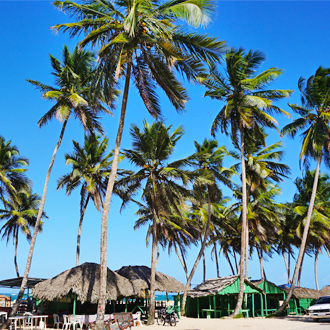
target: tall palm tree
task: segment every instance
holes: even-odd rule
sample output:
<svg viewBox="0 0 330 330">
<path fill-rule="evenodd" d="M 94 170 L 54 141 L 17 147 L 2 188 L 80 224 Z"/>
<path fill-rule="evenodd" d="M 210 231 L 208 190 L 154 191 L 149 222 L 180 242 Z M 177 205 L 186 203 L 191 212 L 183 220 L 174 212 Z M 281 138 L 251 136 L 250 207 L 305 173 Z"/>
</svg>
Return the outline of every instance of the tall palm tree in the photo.
<svg viewBox="0 0 330 330">
<path fill-rule="evenodd" d="M 251 197 L 257 189 L 267 191 L 269 187 L 269 182 L 277 183 L 283 181 L 284 178 L 288 178 L 287 175 L 291 172 L 289 166 L 280 162 L 283 156 L 283 150 L 281 149 L 283 146 L 282 142 L 275 143 L 267 147 L 262 139 L 260 141 L 255 134 L 246 134 L 245 141 L 245 152 L 246 156 L 245 160 L 246 168 L 247 190 L 247 200 L 249 204 Z M 245 266 L 245 276 L 248 277 L 249 235 L 249 219 L 247 219 L 246 233 L 245 237 L 246 241 L 246 255 L 247 260 Z M 261 131 L 266 139 L 267 135 Z M 235 148 L 239 149 L 238 144 Z"/>
<path fill-rule="evenodd" d="M 19 232 L 23 233 L 30 242 L 31 238 L 31 229 L 35 227 L 36 220 L 39 206 L 40 202 L 40 198 L 35 194 L 24 192 L 19 192 L 16 196 L 5 203 L 5 208 L 0 210 L 0 221 L 5 219 L 5 222 L 0 230 L 0 233 L 2 233 L 2 239 L 6 238 L 7 244 L 12 237 L 15 248 L 14 263 L 17 276 L 19 278 L 19 270 L 17 262 L 17 252 L 18 244 Z M 42 221 L 37 231 L 42 232 Z M 42 217 L 46 217 L 45 212 Z"/>
<path fill-rule="evenodd" d="M 100 137 L 92 133 L 84 136 L 84 145 L 82 146 L 77 142 L 73 140 L 74 148 L 73 154 L 65 154 L 66 165 L 71 165 L 73 170 L 69 173 L 64 175 L 58 179 L 58 189 L 62 188 L 66 188 L 66 194 L 70 195 L 76 188 L 80 187 L 80 194 L 81 198 L 80 205 L 80 219 L 78 228 L 76 254 L 76 266 L 79 266 L 81 232 L 84 215 L 89 201 L 91 198 L 96 208 L 100 212 L 103 207 L 103 200 L 105 195 L 108 177 L 111 169 L 111 161 L 112 153 L 107 153 L 108 139 L 104 137 L 100 142 Z"/>
<path fill-rule="evenodd" d="M 28 166 L 29 162 L 27 158 L 20 156 L 19 150 L 16 146 L 11 144 L 11 141 L 5 141 L 4 137 L 0 136 L 0 199 L 6 208 L 6 202 L 7 197 L 14 199 L 18 192 L 24 189 L 28 191 L 29 189 L 29 181 L 25 174 L 27 169 L 23 167 Z"/>
<path fill-rule="evenodd" d="M 137 172 L 126 176 L 118 181 L 116 185 L 122 192 L 123 206 L 132 199 L 135 194 L 142 189 L 142 194 L 141 198 L 145 204 L 149 207 L 152 215 L 152 250 L 151 267 L 150 290 L 150 310 L 149 323 L 154 323 L 155 293 L 154 284 L 155 286 L 156 257 L 158 242 L 157 228 L 163 226 L 163 222 L 167 220 L 173 207 L 179 214 L 180 212 L 178 205 L 183 205 L 184 201 L 184 196 L 189 196 L 189 190 L 185 187 L 189 182 L 190 178 L 189 173 L 185 169 L 188 163 L 187 159 L 178 160 L 170 163 L 168 159 L 172 156 L 175 146 L 184 133 L 181 126 L 170 133 L 171 126 L 167 127 L 162 122 L 155 122 L 151 125 L 144 121 L 142 130 L 133 124 L 130 132 L 132 139 L 132 150 L 125 149 L 123 153 L 128 160 L 137 167 Z"/>
<path fill-rule="evenodd" d="M 246 180 L 244 132 L 251 130 L 262 133 L 260 127 L 267 127 L 275 129 L 277 122 L 271 115 L 272 113 L 287 114 L 287 113 L 272 103 L 275 101 L 288 97 L 292 92 L 288 90 L 269 90 L 265 88 L 280 75 L 284 72 L 276 68 L 271 68 L 259 74 L 254 74 L 264 60 L 263 53 L 256 51 L 250 51 L 246 53 L 243 49 L 235 50 L 233 49 L 225 55 L 225 76 L 212 67 L 209 78 L 204 81 L 207 90 L 205 95 L 217 100 L 226 102 L 216 117 L 212 125 L 211 132 L 214 135 L 220 126 L 222 132 L 229 135 L 228 126 L 232 127 L 230 133 L 232 139 L 236 144 L 239 140 L 241 159 L 242 201 L 242 232 L 240 272 L 240 290 L 236 307 L 233 316 L 237 315 L 240 311 L 243 301 L 244 279 L 245 245 L 245 236 L 247 221 L 247 201 Z M 259 134 L 259 138 L 262 139 L 262 134 Z"/>
<path fill-rule="evenodd" d="M 187 295 L 192 280 L 200 260 L 203 255 L 207 241 L 209 240 L 210 225 L 212 216 L 211 204 L 214 203 L 219 202 L 222 197 L 222 193 L 218 186 L 219 182 L 231 188 L 232 184 L 230 177 L 236 173 L 233 168 L 225 168 L 223 165 L 224 158 L 231 155 L 223 145 L 219 147 L 217 141 L 204 139 L 203 143 L 194 142 L 196 151 L 190 159 L 191 166 L 195 169 L 194 172 L 195 177 L 197 178 L 194 183 L 194 195 L 193 208 L 198 219 L 202 219 L 206 215 L 207 222 L 196 220 L 202 224 L 201 237 L 201 248 L 189 275 L 186 285 L 186 290 L 183 295 L 181 306 L 181 313 L 184 314 Z M 207 205 L 206 209 L 202 208 Z"/>
<path fill-rule="evenodd" d="M 326 247 L 329 243 L 330 236 L 329 232 L 330 222 L 330 183 L 328 175 L 320 173 L 318 183 L 311 219 L 305 249 L 306 253 L 315 253 L 315 275 L 316 285 L 318 288 L 317 273 L 317 257 L 322 247 Z M 313 186 L 315 171 L 307 171 L 303 177 L 295 179 L 295 183 L 297 190 L 293 201 L 296 224 L 297 224 L 296 233 L 300 239 L 299 243 L 301 242 L 308 211 L 308 207 Z M 298 280 L 297 285 L 300 286 L 300 280 L 301 278 L 303 259 L 298 274 Z"/>
<path fill-rule="evenodd" d="M 55 105 L 50 108 L 41 118 L 38 123 L 39 127 L 42 127 L 52 119 L 55 118 L 63 122 L 59 138 L 54 150 L 47 172 L 38 214 L 34 231 L 32 237 L 25 270 L 19 293 L 16 302 L 13 307 L 11 315 L 15 315 L 24 292 L 32 260 L 33 252 L 40 222 L 43 212 L 47 194 L 48 184 L 50 176 L 57 152 L 61 144 L 63 137 L 69 118 L 74 116 L 82 125 L 85 130 L 102 130 L 97 117 L 98 113 L 110 113 L 102 104 L 103 98 L 103 93 L 95 91 L 91 92 L 91 84 L 95 77 L 94 63 L 95 57 L 93 53 L 80 50 L 76 47 L 72 53 L 64 46 L 62 63 L 57 59 L 50 55 L 50 60 L 53 70 L 52 74 L 55 78 L 56 87 L 46 85 L 38 81 L 28 79 L 28 82 L 40 90 L 44 99 L 54 101 Z"/>
<path fill-rule="evenodd" d="M 154 117 L 161 116 L 161 109 L 156 86 L 160 87 L 165 93 L 177 111 L 182 111 L 185 107 L 188 97 L 186 90 L 176 77 L 174 71 L 186 76 L 189 81 L 198 81 L 198 77 L 204 74 L 203 61 L 210 63 L 218 60 L 223 50 L 224 42 L 218 41 L 213 38 L 193 32 L 187 32 L 183 26 L 176 24 L 179 19 L 197 27 L 207 24 L 214 9 L 214 0 L 169 0 L 165 1 L 155 0 L 151 1 L 129 0 L 100 1 L 91 0 L 86 2 L 54 1 L 56 7 L 72 15 L 79 22 L 55 25 L 55 29 L 69 32 L 70 36 L 74 36 L 84 33 L 85 37 L 80 44 L 82 48 L 88 45 L 101 47 L 98 53 L 100 60 L 99 70 L 104 74 L 104 90 L 110 90 L 122 78 L 124 82 L 120 119 L 115 143 L 113 163 L 103 209 L 101 232 L 101 273 L 98 309 L 97 330 L 102 330 L 104 318 L 106 300 L 107 248 L 107 232 L 109 209 L 118 166 L 119 155 L 131 77 L 134 78 L 135 85 L 148 111 Z"/>
<path fill-rule="evenodd" d="M 285 126 L 282 130 L 283 134 L 288 134 L 293 138 L 299 130 L 303 130 L 302 135 L 303 139 L 302 146 L 300 153 L 300 161 L 308 166 L 310 159 L 316 160 L 317 165 L 305 225 L 298 256 L 290 288 L 284 302 L 277 311 L 276 314 L 282 314 L 291 297 L 297 280 L 298 274 L 302 261 L 306 245 L 317 189 L 320 167 L 323 158 L 326 165 L 330 165 L 330 155 L 329 151 L 330 139 L 330 131 L 329 127 L 330 123 L 330 69 L 325 69 L 321 67 L 317 69 L 316 73 L 306 80 L 301 77 L 298 82 L 298 87 L 301 93 L 301 99 L 302 105 L 292 104 L 290 106 L 294 112 L 298 113 L 300 117 L 296 119 L 291 123 Z"/>
</svg>

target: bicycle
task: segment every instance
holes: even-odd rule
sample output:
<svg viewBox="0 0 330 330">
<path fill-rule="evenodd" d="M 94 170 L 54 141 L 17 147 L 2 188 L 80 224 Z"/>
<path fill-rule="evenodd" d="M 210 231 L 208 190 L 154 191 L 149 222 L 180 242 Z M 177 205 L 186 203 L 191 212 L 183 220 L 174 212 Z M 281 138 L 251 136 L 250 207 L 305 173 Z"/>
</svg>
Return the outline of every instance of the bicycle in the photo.
<svg viewBox="0 0 330 330">
<path fill-rule="evenodd" d="M 164 326 L 167 322 L 168 323 L 172 326 L 176 326 L 177 320 L 177 315 L 175 311 L 169 312 L 164 308 L 159 311 L 158 313 L 157 320 L 157 324 L 159 325 L 163 324 Z"/>
</svg>

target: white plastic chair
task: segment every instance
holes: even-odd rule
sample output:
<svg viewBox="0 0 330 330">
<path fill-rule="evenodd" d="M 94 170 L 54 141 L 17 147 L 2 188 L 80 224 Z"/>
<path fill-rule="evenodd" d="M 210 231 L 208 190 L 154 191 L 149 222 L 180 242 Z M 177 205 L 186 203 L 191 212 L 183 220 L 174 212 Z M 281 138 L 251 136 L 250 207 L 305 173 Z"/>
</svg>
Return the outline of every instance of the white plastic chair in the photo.
<svg viewBox="0 0 330 330">
<path fill-rule="evenodd" d="M 68 315 L 63 315 L 63 324 L 62 328 L 63 330 L 67 330 L 70 329 L 72 324 L 69 319 Z"/>
<path fill-rule="evenodd" d="M 137 326 L 138 323 L 140 327 L 141 325 L 142 327 L 141 316 L 141 311 L 137 311 L 133 316 L 134 320 L 134 326 Z"/>
<path fill-rule="evenodd" d="M 30 326 L 31 328 L 32 324 L 32 319 L 29 317 L 33 315 L 33 314 L 29 312 L 26 312 L 22 315 L 26 317 L 24 324 L 24 326 Z"/>
<path fill-rule="evenodd" d="M 54 329 L 55 328 L 59 329 L 61 324 L 62 326 L 63 324 L 64 323 L 60 321 L 59 315 L 55 314 L 53 314 L 54 325 Z"/>
</svg>

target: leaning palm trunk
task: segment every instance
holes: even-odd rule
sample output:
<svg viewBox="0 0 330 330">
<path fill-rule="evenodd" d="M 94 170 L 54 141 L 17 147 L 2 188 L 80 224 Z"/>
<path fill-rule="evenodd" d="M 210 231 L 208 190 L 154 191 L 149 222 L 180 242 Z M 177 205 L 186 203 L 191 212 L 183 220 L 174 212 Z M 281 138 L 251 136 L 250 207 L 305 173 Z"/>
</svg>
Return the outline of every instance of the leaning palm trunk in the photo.
<svg viewBox="0 0 330 330">
<path fill-rule="evenodd" d="M 244 154 L 244 143 L 243 128 L 241 123 L 240 132 L 240 137 L 241 143 L 240 147 L 241 155 L 241 166 L 242 174 L 241 178 L 242 182 L 242 222 L 241 245 L 241 249 L 240 268 L 239 272 L 240 276 L 240 289 L 236 306 L 234 312 L 231 316 L 233 317 L 239 314 L 242 306 L 243 301 L 244 287 L 244 282 L 245 278 L 244 273 L 244 263 L 246 247 L 245 246 L 246 242 L 245 238 L 245 234 L 247 222 L 247 202 L 246 179 L 245 161 Z"/>
<path fill-rule="evenodd" d="M 58 150 L 61 144 L 65 130 L 68 121 L 68 117 L 64 122 L 61 130 L 59 138 L 53 153 L 49 167 L 47 173 L 44 186 L 43 193 L 34 229 L 31 241 L 25 270 L 21 285 L 16 301 L 13 306 L 10 316 L 15 316 L 18 310 L 19 305 L 23 296 L 27 283 L 29 273 L 32 261 L 33 254 L 36 240 L 39 229 L 41 219 L 43 212 L 46 199 L 47 192 L 50 176 L 55 159 Z M 9 321 L 1 325 L 1 329 L 8 327 Z"/>
<path fill-rule="evenodd" d="M 196 270 L 202 256 L 204 252 L 207 240 L 209 233 L 209 229 L 211 218 L 211 207 L 210 192 L 208 188 L 208 219 L 204 234 L 204 238 L 198 255 L 187 281 L 186 285 L 186 289 L 183 295 L 181 306 L 181 315 L 185 317 L 185 309 L 188 290 L 190 289 L 191 282 Z"/>
<path fill-rule="evenodd" d="M 181 256 L 180 254 L 177 247 L 175 243 L 172 245 L 174 245 L 175 251 L 182 266 L 184 270 L 186 276 L 186 280 L 188 280 L 189 276 L 186 263 L 183 252 L 181 247 L 180 246 Z"/>
<path fill-rule="evenodd" d="M 235 275 L 235 272 L 231 261 L 229 256 L 227 252 L 225 254 L 225 258 L 226 258 L 229 264 L 233 275 Z"/>
<path fill-rule="evenodd" d="M 298 274 L 305 250 L 310 223 L 311 218 L 313 210 L 316 194 L 318 183 L 319 174 L 322 157 L 321 154 L 318 161 L 314 179 L 312 193 L 308 209 L 307 217 L 302 238 L 298 256 L 297 261 L 294 272 L 290 288 L 288 292 L 285 300 L 278 310 L 277 310 L 275 314 L 278 315 L 283 313 L 291 298 L 294 290 L 297 279 Z"/>
<path fill-rule="evenodd" d="M 315 269 L 315 280 L 316 288 L 319 292 L 318 278 L 317 271 L 317 263 L 318 257 L 320 250 L 319 248 L 318 248 L 315 254 L 314 271 Z"/>
<path fill-rule="evenodd" d="M 264 274 L 263 259 L 263 252 L 261 247 L 259 251 L 258 247 L 257 249 L 260 265 L 260 271 L 261 279 L 264 279 Z"/>
<path fill-rule="evenodd" d="M 123 97 L 122 102 L 120 119 L 116 139 L 115 145 L 112 165 L 107 188 L 102 216 L 101 231 L 100 254 L 100 278 L 99 295 L 97 311 L 96 330 L 103 330 L 106 301 L 106 293 L 107 271 L 107 240 L 108 218 L 112 194 L 117 172 L 119 161 L 119 155 L 124 124 L 127 105 L 128 96 L 132 62 L 130 60 L 127 65 L 127 69 Z"/>
<path fill-rule="evenodd" d="M 217 251 L 216 241 L 215 243 L 214 241 L 215 260 L 216 265 L 217 277 L 218 278 L 220 277 L 219 266 Z"/>
<path fill-rule="evenodd" d="M 286 259 L 285 254 L 283 251 L 282 255 L 284 259 L 285 264 L 287 272 L 288 279 L 288 283 L 290 283 L 291 279 L 290 281 L 290 271 L 289 266 Z"/>
<path fill-rule="evenodd" d="M 21 276 L 19 274 L 19 271 L 17 261 L 17 257 L 18 241 L 18 228 L 16 229 L 15 238 L 15 251 L 14 260 L 15 268 L 17 276 L 17 277 Z"/>
<path fill-rule="evenodd" d="M 89 193 L 88 196 L 81 210 L 80 219 L 78 229 L 77 240 L 76 257 L 76 266 L 80 265 L 79 264 L 80 252 L 80 248 L 81 234 L 83 221 L 85 212 L 90 198 L 90 197 Z"/>
<path fill-rule="evenodd" d="M 302 260 L 300 264 L 298 275 L 297 284 L 298 287 L 300 287 L 301 281 L 301 279 L 303 264 L 306 251 L 306 248 L 303 254 Z"/>
</svg>

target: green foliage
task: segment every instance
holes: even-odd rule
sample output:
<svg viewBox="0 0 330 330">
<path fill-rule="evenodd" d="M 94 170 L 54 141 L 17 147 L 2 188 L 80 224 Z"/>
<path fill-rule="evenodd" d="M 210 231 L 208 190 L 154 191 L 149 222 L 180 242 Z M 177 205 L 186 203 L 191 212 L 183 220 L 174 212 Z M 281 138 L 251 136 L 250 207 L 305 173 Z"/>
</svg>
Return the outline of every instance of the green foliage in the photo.
<svg viewBox="0 0 330 330">
<path fill-rule="evenodd" d="M 78 21 L 74 23 L 60 24 L 53 27 L 56 31 L 61 30 L 68 33 L 72 37 L 83 33 L 86 37 L 80 42 L 81 47 L 90 46 L 94 47 L 100 46 L 98 53 L 100 60 L 98 71 L 102 74 L 105 94 L 115 89 L 119 79 L 132 73 L 136 87 L 149 113 L 156 118 L 161 115 L 161 108 L 157 92 L 157 86 L 162 89 L 177 111 L 182 111 L 188 98 L 187 91 L 173 73 L 174 69 L 179 73 L 185 75 L 189 81 L 197 82 L 200 77 L 205 76 L 206 72 L 202 63 L 206 61 L 210 63 L 219 62 L 219 56 L 223 51 L 224 43 L 208 36 L 192 32 L 186 32 L 184 28 L 177 24 L 177 20 L 183 20 L 196 27 L 207 23 L 214 8 L 214 1 L 208 0 L 196 0 L 142 1 L 138 0 L 128 1 L 116 0 L 112 2 L 104 1 L 73 2 L 69 1 L 55 1 L 53 5 L 72 16 Z M 132 71 L 126 71 L 132 66 Z"/>
</svg>

